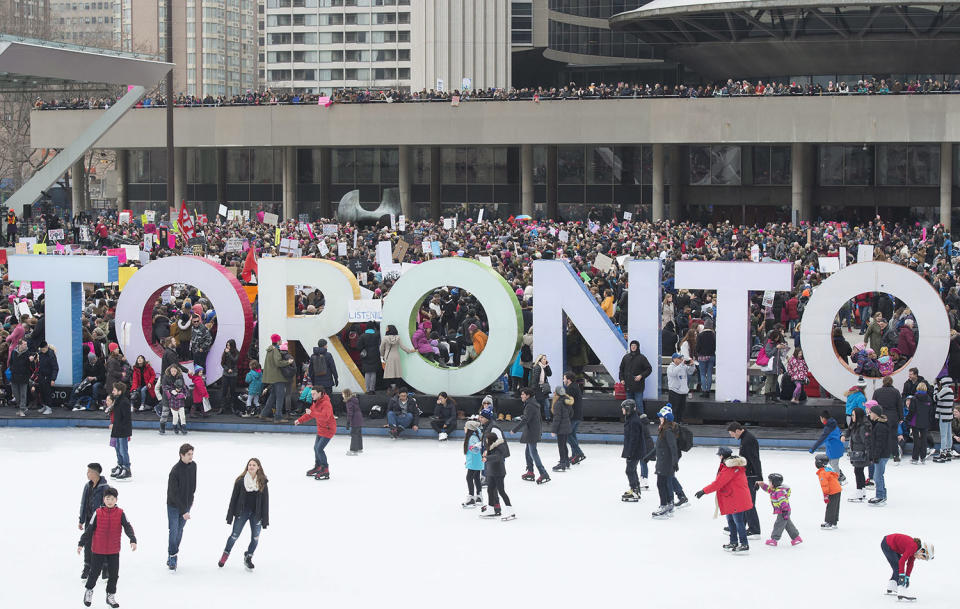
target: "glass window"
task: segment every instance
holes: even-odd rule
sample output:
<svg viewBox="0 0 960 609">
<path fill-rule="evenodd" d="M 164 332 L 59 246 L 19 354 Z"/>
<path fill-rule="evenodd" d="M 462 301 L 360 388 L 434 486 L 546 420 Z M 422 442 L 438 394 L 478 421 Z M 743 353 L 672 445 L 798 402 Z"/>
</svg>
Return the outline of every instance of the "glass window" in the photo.
<svg viewBox="0 0 960 609">
<path fill-rule="evenodd" d="M 371 148 L 358 148 L 355 152 L 355 160 L 356 182 L 360 184 L 378 183 L 378 160 L 377 149 Z"/>
<path fill-rule="evenodd" d="M 506 184 L 509 182 L 507 165 L 508 163 L 508 149 L 505 147 L 498 147 L 493 149 L 494 156 L 493 175 L 493 184 Z"/>
<path fill-rule="evenodd" d="M 466 162 L 467 182 L 471 184 L 489 184 L 493 183 L 493 149 L 488 147 L 471 147 L 466 149 Z"/>
<path fill-rule="evenodd" d="M 939 145 L 909 145 L 908 150 L 908 184 L 914 186 L 939 186 L 940 153 Z"/>
<path fill-rule="evenodd" d="M 864 145 L 860 146 L 844 146 L 843 157 L 844 155 L 844 164 L 843 181 L 845 185 L 872 185 L 874 182 L 874 160 L 873 147 Z"/>
<path fill-rule="evenodd" d="M 429 184 L 431 176 L 430 155 L 430 148 L 416 147 L 413 151 L 413 181 L 417 184 Z"/>
<path fill-rule="evenodd" d="M 208 149 L 188 149 L 187 153 L 188 183 L 212 184 L 216 184 L 217 180 L 217 174 L 216 151 Z"/>
<path fill-rule="evenodd" d="M 399 150 L 395 148 L 382 148 L 380 151 L 380 183 L 391 184 L 399 182 Z"/>
<path fill-rule="evenodd" d="M 533 146 L 534 184 L 538 185 L 542 184 L 546 184 L 546 180 L 547 150 L 546 146 Z"/>
<path fill-rule="evenodd" d="M 263 184 L 274 183 L 275 173 L 275 165 L 280 165 L 279 159 L 275 159 L 274 149 L 270 148 L 254 148 L 252 151 L 252 169 L 251 182 Z"/>
<path fill-rule="evenodd" d="M 227 177 L 226 181 L 229 183 L 245 183 L 250 181 L 250 149 L 239 149 L 227 148 L 226 153 Z"/>
<path fill-rule="evenodd" d="M 877 148 L 877 183 L 880 185 L 886 185 L 901 186 L 906 184 L 907 152 L 905 145 L 894 145 L 879 145 Z"/>
<path fill-rule="evenodd" d="M 741 148 L 738 146 L 730 146 L 718 145 L 710 147 L 711 164 L 710 169 L 711 176 L 710 183 L 713 185 L 741 185 Z"/>
<path fill-rule="evenodd" d="M 588 177 L 588 184 L 603 185 L 607 185 L 620 182 L 620 175 L 614 176 L 615 170 L 619 175 L 620 163 L 616 156 L 612 147 L 606 146 L 588 146 L 590 162 Z"/>
<path fill-rule="evenodd" d="M 791 182 L 792 171 L 791 164 L 791 148 L 788 146 L 770 146 L 771 184 L 778 185 L 789 185 Z"/>
<path fill-rule="evenodd" d="M 753 184 L 760 185 L 766 185 L 771 183 L 770 166 L 770 147 L 764 146 L 752 146 L 753 160 Z"/>
<path fill-rule="evenodd" d="M 558 176 L 558 184 L 567 185 L 576 185 L 584 183 L 585 164 L 584 159 L 584 148 L 581 146 L 558 146 L 558 164 L 557 168 Z"/>
<path fill-rule="evenodd" d="M 690 185 L 710 185 L 710 165 L 711 159 L 709 146 L 690 146 Z"/>
<path fill-rule="evenodd" d="M 354 155 L 355 150 L 351 148 L 334 148 L 331 153 L 332 176 L 332 183 L 339 184 L 355 184 L 355 179 L 354 171 L 355 163 Z"/>
<path fill-rule="evenodd" d="M 467 152 L 465 148 L 452 148 L 446 147 L 441 149 L 441 179 L 443 184 L 465 184 L 467 181 Z"/>
<path fill-rule="evenodd" d="M 819 149 L 819 183 L 823 186 L 843 184 L 843 147 L 836 145 L 822 145 Z"/>
<path fill-rule="evenodd" d="M 129 162 L 129 178 L 132 183 L 149 183 L 150 179 L 150 160 L 151 156 L 149 150 L 129 150 L 128 156 Z"/>
</svg>

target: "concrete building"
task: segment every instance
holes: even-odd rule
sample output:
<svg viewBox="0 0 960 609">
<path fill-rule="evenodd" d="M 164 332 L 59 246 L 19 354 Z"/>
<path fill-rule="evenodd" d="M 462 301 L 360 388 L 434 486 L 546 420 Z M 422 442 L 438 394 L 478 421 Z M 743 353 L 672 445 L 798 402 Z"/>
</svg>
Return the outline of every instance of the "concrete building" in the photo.
<svg viewBox="0 0 960 609">
<path fill-rule="evenodd" d="M 22 36 L 41 38 L 49 37 L 50 17 L 50 0 L 0 0 L 0 30 L 4 33 Z"/>
<path fill-rule="evenodd" d="M 197 96 L 230 96 L 240 94 L 257 87 L 257 10 L 255 0 L 187 0 L 173 2 L 174 91 Z M 164 14 L 166 4 L 165 0 L 118 0 L 118 16 L 115 20 L 115 34 L 122 50 L 153 54 L 163 56 L 165 47 Z"/>
<path fill-rule="evenodd" d="M 116 48 L 114 20 L 119 0 L 78 1 L 74 0 L 50 0 L 51 26 L 52 38 L 70 43 L 106 49 Z"/>
</svg>

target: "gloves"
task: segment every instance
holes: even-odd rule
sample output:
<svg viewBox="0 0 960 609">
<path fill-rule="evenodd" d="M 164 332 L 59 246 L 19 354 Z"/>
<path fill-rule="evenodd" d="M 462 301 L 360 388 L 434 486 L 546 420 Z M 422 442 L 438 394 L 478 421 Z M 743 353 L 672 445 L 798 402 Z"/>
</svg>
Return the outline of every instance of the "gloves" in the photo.
<svg viewBox="0 0 960 609">
<path fill-rule="evenodd" d="M 825 494 L 823 498 L 824 498 L 824 502 L 825 504 L 829 503 L 829 496 Z"/>
<path fill-rule="evenodd" d="M 700 490 L 695 493 L 695 497 L 698 499 L 701 499 L 704 495 L 704 494 L 703 490 Z"/>
<path fill-rule="evenodd" d="M 909 576 L 905 574 L 900 574 L 898 580 L 898 585 L 905 588 L 909 588 Z"/>
</svg>

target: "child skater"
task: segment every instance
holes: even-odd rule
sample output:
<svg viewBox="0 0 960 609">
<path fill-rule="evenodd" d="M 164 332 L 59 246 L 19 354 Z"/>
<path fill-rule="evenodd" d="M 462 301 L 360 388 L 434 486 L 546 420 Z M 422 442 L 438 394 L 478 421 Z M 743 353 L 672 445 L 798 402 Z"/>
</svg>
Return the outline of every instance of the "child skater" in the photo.
<svg viewBox="0 0 960 609">
<path fill-rule="evenodd" d="M 86 588 L 83 600 L 85 606 L 91 606 L 94 589 L 102 570 L 106 570 L 108 577 L 106 591 L 106 603 L 113 608 L 120 607 L 115 598 L 119 569 L 119 558 L 121 546 L 121 528 L 129 539 L 131 550 L 135 551 L 137 547 L 134 531 L 122 509 L 116 506 L 118 493 L 116 489 L 109 487 L 104 491 L 103 498 L 104 506 L 97 509 L 92 524 L 85 529 L 78 545 L 77 552 L 81 555 L 86 544 L 91 544 L 92 556 L 91 569 L 86 581 Z"/>
<path fill-rule="evenodd" d="M 488 492 L 488 506 L 483 506 L 479 515 L 481 518 L 488 519 L 500 518 L 504 521 L 516 519 L 509 497 L 505 493 L 504 483 L 506 474 L 505 463 L 507 452 L 506 444 L 495 433 L 488 433 L 485 437 L 484 443 L 486 447 L 482 461 L 487 464 L 486 473 Z M 502 496 L 506 510 L 501 513 L 500 498 Z"/>
<path fill-rule="evenodd" d="M 463 508 L 470 509 L 482 504 L 481 487 L 481 474 L 484 468 L 483 455 L 482 457 L 483 446 L 480 429 L 480 421 L 474 418 L 465 422 L 463 448 L 465 456 L 466 478 L 468 490 L 468 499 L 461 504 Z"/>
<path fill-rule="evenodd" d="M 312 476 L 317 480 L 328 480 L 330 476 L 328 462 L 324 449 L 336 432 L 337 424 L 333 414 L 331 402 L 321 386 L 316 386 L 312 392 L 313 402 L 303 415 L 295 420 L 295 426 L 312 419 L 316 421 L 317 433 L 314 447 L 315 455 L 315 466 L 306 472 L 307 476 Z"/>
<path fill-rule="evenodd" d="M 357 456 L 363 452 L 362 428 L 363 422 L 363 416 L 360 409 L 359 398 L 348 388 L 344 388 L 342 392 L 342 397 L 345 403 L 348 426 L 351 436 L 350 447 L 346 454 L 348 456 Z"/>
<path fill-rule="evenodd" d="M 250 360 L 248 364 L 249 370 L 245 377 L 245 381 L 248 385 L 248 389 L 246 403 L 246 411 L 242 416 L 246 418 L 253 416 L 260 408 L 260 395 L 262 388 L 262 371 L 258 360 Z"/>
<path fill-rule="evenodd" d="M 791 519 L 791 508 L 789 500 L 791 492 L 790 487 L 783 485 L 783 476 L 778 473 L 772 473 L 768 475 L 768 484 L 761 481 L 756 482 L 757 487 L 768 493 L 776 518 L 770 538 L 765 543 L 770 546 L 777 546 L 784 529 L 791 538 L 791 545 L 795 546 L 803 542 L 796 527 Z"/>
<path fill-rule="evenodd" d="M 187 435 L 186 424 L 186 390 L 179 366 L 175 365 L 171 365 L 163 378 L 162 384 L 164 396 L 171 413 L 171 419 L 175 434 L 183 433 Z M 165 421 L 161 421 L 161 434 L 163 432 Z"/>
<path fill-rule="evenodd" d="M 825 522 L 820 525 L 823 530 L 836 530 L 839 517 L 841 487 L 838 474 L 829 463 L 829 459 L 827 455 L 823 454 L 818 454 L 815 458 L 815 465 L 817 469 L 817 473 L 824 496 L 824 503 L 827 504 L 825 515 Z"/>
<path fill-rule="evenodd" d="M 918 538 L 902 534 L 889 534 L 884 537 L 881 543 L 881 549 L 892 569 L 892 575 L 887 584 L 887 594 L 896 594 L 899 600 L 916 600 L 916 596 L 908 595 L 906 591 L 910 584 L 910 579 L 915 559 L 930 560 L 934 559 L 934 549 L 933 545 Z"/>
</svg>

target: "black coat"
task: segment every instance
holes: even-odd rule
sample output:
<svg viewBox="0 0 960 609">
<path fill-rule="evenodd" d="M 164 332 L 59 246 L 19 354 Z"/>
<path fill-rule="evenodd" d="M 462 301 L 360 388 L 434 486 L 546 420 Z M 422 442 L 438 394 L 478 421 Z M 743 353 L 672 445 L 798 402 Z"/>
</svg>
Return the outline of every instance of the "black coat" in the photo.
<svg viewBox="0 0 960 609">
<path fill-rule="evenodd" d="M 632 393 L 643 393 L 645 385 L 645 378 L 651 374 L 652 368 L 647 358 L 639 351 L 634 352 L 628 352 L 621 361 L 619 372 L 619 378 L 623 381 L 626 391 Z M 638 381 L 634 380 L 637 375 L 643 377 Z"/>
<path fill-rule="evenodd" d="M 521 422 L 513 428 L 512 432 L 521 432 L 520 442 L 524 444 L 535 444 L 539 442 L 542 435 L 541 414 L 541 406 L 535 399 L 531 398 L 524 402 L 524 408 Z"/>
<path fill-rule="evenodd" d="M 132 413 L 130 400 L 125 394 L 114 401 L 113 411 L 113 426 L 111 430 L 111 438 L 129 438 L 132 434 Z"/>
<path fill-rule="evenodd" d="M 571 422 L 583 421 L 583 393 L 578 383 L 574 382 L 567 386 L 566 389 L 567 395 L 573 397 L 574 401 L 571 417 Z"/>
<path fill-rule="evenodd" d="M 679 449 L 677 443 L 677 433 L 675 424 L 669 424 L 672 426 L 663 428 L 659 433 L 655 449 L 656 458 L 655 473 L 658 475 L 673 476 L 678 469 L 679 455 Z"/>
<path fill-rule="evenodd" d="M 103 506 L 103 497 L 104 491 L 110 486 L 105 476 L 101 476 L 95 487 L 90 480 L 84 486 L 81 501 L 79 517 L 80 524 L 89 524 L 98 508 Z"/>
<path fill-rule="evenodd" d="M 911 398 L 907 419 L 907 423 L 916 428 L 924 430 L 929 429 L 931 417 L 933 410 L 930 394 L 925 392 L 918 392 Z"/>
<path fill-rule="evenodd" d="M 643 460 L 650 454 L 653 447 L 647 427 L 647 419 L 645 415 L 638 415 L 635 410 L 625 421 L 624 426 L 624 442 L 621 457 L 630 460 Z"/>
<path fill-rule="evenodd" d="M 48 381 L 55 380 L 58 374 L 59 370 L 56 354 L 52 348 L 48 348 L 47 353 L 38 352 L 38 371 L 41 378 Z"/>
<path fill-rule="evenodd" d="M 457 417 L 457 408 L 456 403 L 452 398 L 448 398 L 445 404 L 441 404 L 437 403 L 434 410 L 433 417 L 443 421 L 445 425 L 451 425 L 456 423 Z"/>
<path fill-rule="evenodd" d="M 235 482 L 229 504 L 226 519 L 227 524 L 232 524 L 234 518 L 241 516 L 245 506 L 246 494 L 247 493 L 242 475 Z M 263 489 L 256 492 L 256 501 L 253 516 L 253 521 L 259 521 L 265 530 L 269 525 L 269 497 L 268 484 L 265 483 Z"/>
<path fill-rule="evenodd" d="M 485 471 L 487 477 L 505 477 L 506 473 L 505 466 L 505 460 L 509 455 L 506 445 L 503 440 L 498 440 L 486 453 Z"/>
<path fill-rule="evenodd" d="M 228 377 L 238 377 L 238 365 L 239 353 L 235 353 L 225 350 L 221 357 L 221 363 L 223 370 L 223 376 Z"/>
<path fill-rule="evenodd" d="M 197 478 L 197 465 L 193 462 L 187 464 L 178 459 L 177 463 L 173 466 L 168 477 L 167 506 L 176 507 L 181 515 L 189 512 L 193 504 Z"/>
<path fill-rule="evenodd" d="M 833 342 L 834 347 L 840 359 L 845 363 L 849 363 L 849 359 L 852 353 L 852 348 L 847 340 L 841 336 L 842 337 L 834 337 Z"/>
<path fill-rule="evenodd" d="M 747 460 L 746 475 L 748 479 L 762 480 L 763 478 L 758 442 L 755 436 L 746 429 L 741 433 L 740 442 L 739 455 Z"/>
<path fill-rule="evenodd" d="M 187 370 L 181 366 L 179 357 L 176 351 L 165 347 L 162 358 L 161 370 L 157 372 L 159 377 L 166 373 L 170 366 L 175 365 L 185 372 Z"/>
<path fill-rule="evenodd" d="M 868 436 L 869 425 L 864 420 L 853 425 L 846 431 L 849 439 L 849 456 L 852 466 L 857 467 L 864 467 L 869 465 L 870 459 L 869 455 Z"/>
<path fill-rule="evenodd" d="M 374 373 L 382 371 L 379 349 L 380 343 L 380 335 L 376 333 L 365 333 L 359 337 L 359 343 L 362 355 L 365 351 L 365 356 L 361 355 L 360 365 L 362 373 Z"/>
<path fill-rule="evenodd" d="M 15 384 L 24 384 L 28 382 L 30 375 L 30 368 L 28 358 L 28 351 L 20 352 L 14 350 L 11 355 L 8 366 L 11 372 L 11 382 Z M 27 405 L 18 405 L 23 408 Z"/>
<path fill-rule="evenodd" d="M 868 444 L 868 457 L 871 462 L 877 462 L 879 459 L 888 458 L 892 452 L 890 440 L 890 433 L 889 429 L 890 425 L 886 416 L 883 416 L 873 422 Z"/>
</svg>

